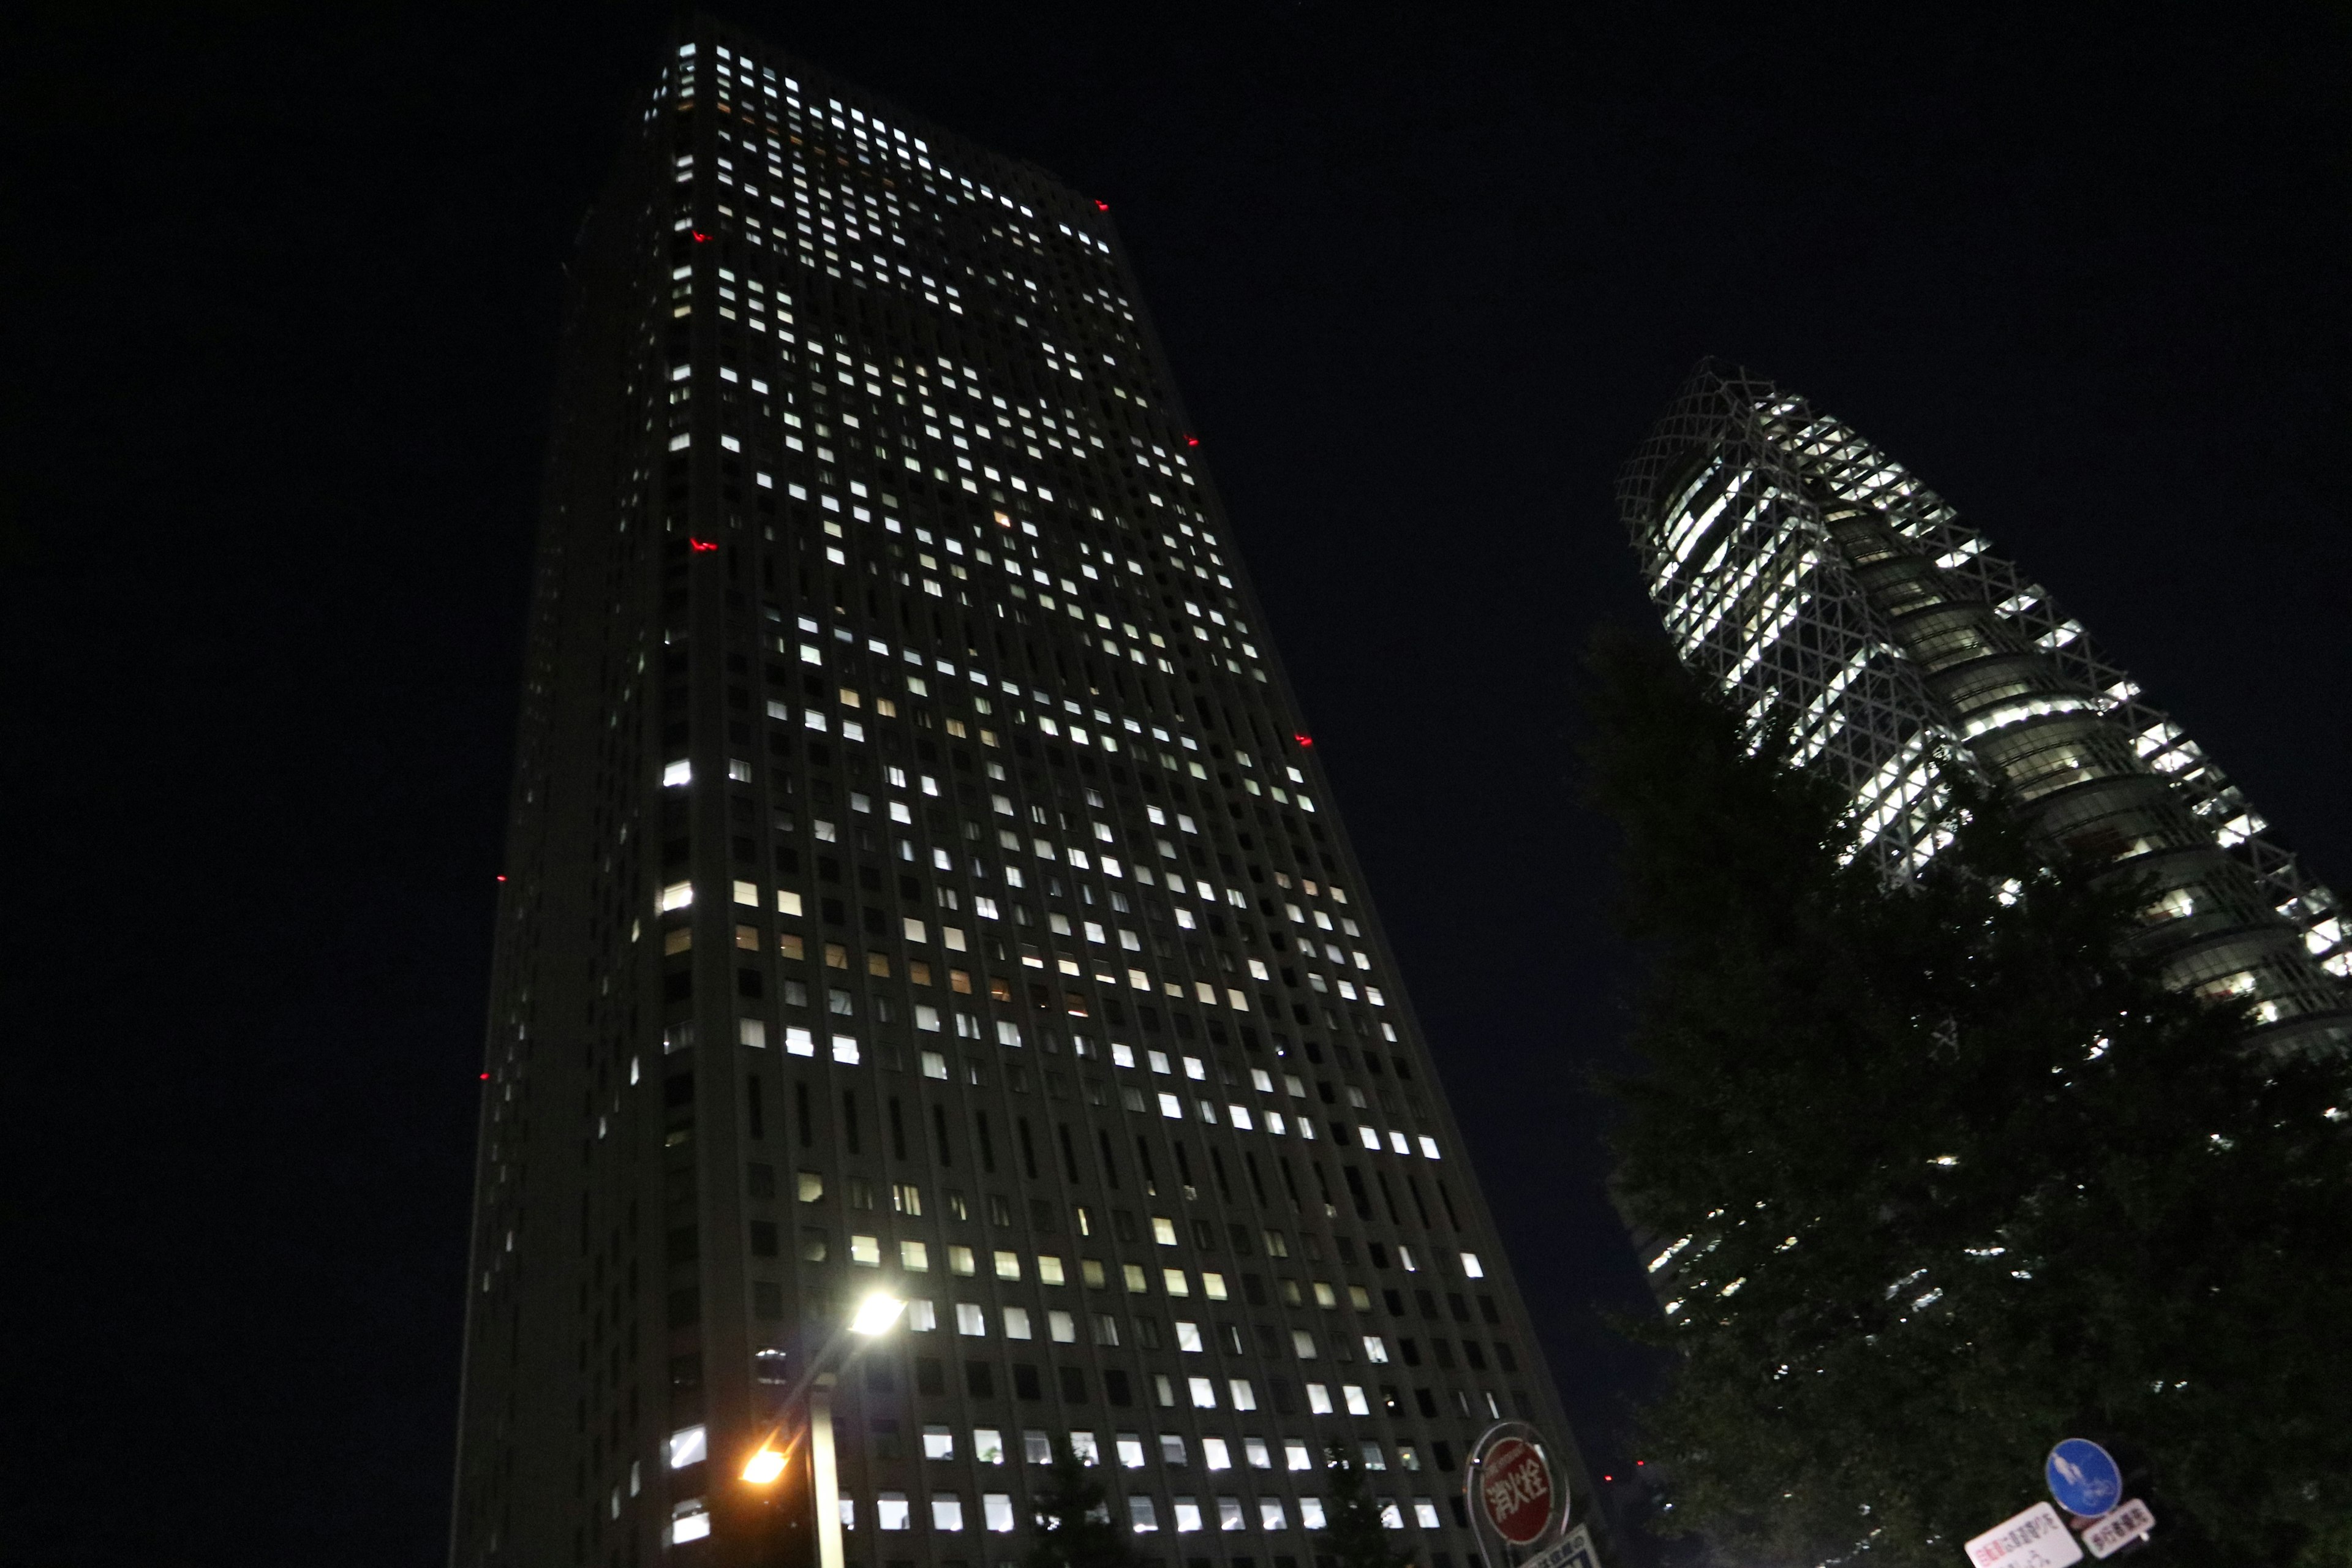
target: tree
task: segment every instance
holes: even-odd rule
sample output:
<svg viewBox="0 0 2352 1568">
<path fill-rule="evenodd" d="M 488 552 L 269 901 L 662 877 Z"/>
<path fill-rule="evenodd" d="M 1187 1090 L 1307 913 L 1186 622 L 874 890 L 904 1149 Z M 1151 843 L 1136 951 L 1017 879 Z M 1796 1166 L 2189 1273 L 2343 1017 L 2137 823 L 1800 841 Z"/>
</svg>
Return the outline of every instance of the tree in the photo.
<svg viewBox="0 0 2352 1568">
<path fill-rule="evenodd" d="M 1045 1487 L 1032 1499 L 1037 1531 L 1035 1542 L 1024 1559 L 1025 1568 L 1132 1568 L 1136 1561 L 1124 1530 L 1112 1518 L 1108 1496 L 1097 1470 L 1082 1463 L 1074 1452 L 1065 1448 L 1047 1471 Z"/>
<path fill-rule="evenodd" d="M 2168 993 L 2131 945 L 2144 893 L 2029 838 L 2006 809 L 1955 774 L 1963 826 L 1916 885 L 1890 889 L 1866 861 L 1831 786 L 1784 764 L 1785 745 L 1747 746 L 1738 722 L 1660 649 L 1604 638 L 1591 659 L 1591 783 L 1622 832 L 1622 923 L 1644 956 L 1631 1037 L 1643 1069 L 1620 1080 L 1619 1185 L 1631 1215 L 1677 1248 L 1667 1320 L 1649 1335 L 1677 1352 L 1668 1389 L 1644 1415 L 1646 1434 L 1675 1478 L 1674 1518 L 1741 1556 L 1818 1563 L 1867 1547 L 1871 1563 L 1950 1564 L 1961 1542 L 2037 1500 L 2042 1455 L 2066 1435 L 2105 1441 L 2160 1518 L 2153 1557 L 2273 1564 L 2343 1563 L 2352 1524 L 2352 1167 L 2343 1064 L 2250 1051 L 2242 1016 Z"/>
<path fill-rule="evenodd" d="M 1325 1466 L 1330 1488 L 1320 1540 L 1339 1568 L 1406 1568 L 1411 1559 L 1395 1549 L 1381 1519 L 1378 1503 L 1368 1492 L 1364 1475 L 1343 1444 L 1335 1440 L 1327 1446 Z"/>
</svg>

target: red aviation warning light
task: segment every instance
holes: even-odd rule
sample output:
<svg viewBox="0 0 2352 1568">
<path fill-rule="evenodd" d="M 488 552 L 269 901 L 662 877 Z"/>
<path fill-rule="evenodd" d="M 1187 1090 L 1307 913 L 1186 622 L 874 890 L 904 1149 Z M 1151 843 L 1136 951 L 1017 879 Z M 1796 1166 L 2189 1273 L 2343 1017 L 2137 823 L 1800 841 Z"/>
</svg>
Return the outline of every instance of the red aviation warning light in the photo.
<svg viewBox="0 0 2352 1568">
<path fill-rule="evenodd" d="M 1311 748 L 1314 743 L 1313 739 L 1309 735 L 1303 733 L 1294 733 L 1294 740 L 1301 748 Z"/>
<path fill-rule="evenodd" d="M 1099 199 L 1096 199 L 1094 204 L 1098 211 L 1104 212 L 1108 212 L 1108 207 L 1107 203 Z"/>
<path fill-rule="evenodd" d="M 713 552 L 719 549 L 718 542 L 703 542 L 689 536 L 688 541 L 691 551 L 695 552 Z"/>
<path fill-rule="evenodd" d="M 709 236 L 698 230 L 695 230 L 691 233 L 695 243 L 702 243 L 707 242 Z"/>
</svg>

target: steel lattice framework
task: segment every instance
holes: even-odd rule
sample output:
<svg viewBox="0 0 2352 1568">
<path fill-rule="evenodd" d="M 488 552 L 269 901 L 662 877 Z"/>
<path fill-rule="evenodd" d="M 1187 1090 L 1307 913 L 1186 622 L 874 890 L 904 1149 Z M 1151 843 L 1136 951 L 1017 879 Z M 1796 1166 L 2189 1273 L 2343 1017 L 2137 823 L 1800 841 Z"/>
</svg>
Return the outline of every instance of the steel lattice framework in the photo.
<svg viewBox="0 0 2352 1568">
<path fill-rule="evenodd" d="M 1916 874 L 1952 837 L 1940 769 L 1963 768 L 2032 805 L 2047 832 L 2153 873 L 2166 900 L 2153 924 L 2173 983 L 2204 994 L 2247 999 L 2279 1036 L 2352 1041 L 2352 941 L 2335 895 L 2307 874 L 2234 784 L 2054 601 L 1893 458 L 1800 397 L 1732 365 L 1704 361 L 1622 471 L 1616 493 L 1649 589 L 1679 656 L 1738 705 L 1752 735 L 1787 733 L 1798 764 L 1824 772 L 1853 803 L 1856 852 L 1873 854 L 1893 878 Z"/>
</svg>

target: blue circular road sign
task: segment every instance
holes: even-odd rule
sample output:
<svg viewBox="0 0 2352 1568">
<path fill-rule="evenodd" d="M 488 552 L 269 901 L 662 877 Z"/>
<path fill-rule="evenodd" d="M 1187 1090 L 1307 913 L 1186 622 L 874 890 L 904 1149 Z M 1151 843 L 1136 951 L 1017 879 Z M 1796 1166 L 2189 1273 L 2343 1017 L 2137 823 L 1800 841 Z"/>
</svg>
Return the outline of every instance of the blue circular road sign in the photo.
<svg viewBox="0 0 2352 1568">
<path fill-rule="evenodd" d="M 2052 1496 L 2063 1508 L 2078 1516 L 2095 1518 L 2111 1511 L 2122 1500 L 2122 1479 L 2116 1463 L 2102 1447 L 2087 1439 L 2069 1438 L 2056 1445 L 2045 1462 L 2045 1479 Z"/>
</svg>

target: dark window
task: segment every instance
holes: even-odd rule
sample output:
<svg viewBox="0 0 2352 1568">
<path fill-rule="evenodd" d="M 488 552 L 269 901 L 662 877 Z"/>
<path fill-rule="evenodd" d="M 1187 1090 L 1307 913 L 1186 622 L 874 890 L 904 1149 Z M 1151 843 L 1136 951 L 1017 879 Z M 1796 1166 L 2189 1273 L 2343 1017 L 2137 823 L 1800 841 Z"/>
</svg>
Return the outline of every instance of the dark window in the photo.
<svg viewBox="0 0 2352 1568">
<path fill-rule="evenodd" d="M 1086 1376 L 1083 1368 L 1073 1366 L 1062 1366 L 1058 1370 L 1062 1398 L 1066 1402 L 1075 1404 L 1087 1402 Z"/>
<path fill-rule="evenodd" d="M 971 1363 L 965 1365 L 968 1394 L 972 1398 L 981 1399 L 992 1398 L 993 1394 L 992 1367 L 988 1363 Z"/>
<path fill-rule="evenodd" d="M 944 1395 L 945 1386 L 942 1363 L 936 1358 L 919 1357 L 915 1360 L 916 1385 L 918 1394 L 931 1395 Z"/>
<path fill-rule="evenodd" d="M 1481 1294 L 1478 1298 L 1480 1314 L 1484 1321 L 1490 1325 L 1499 1325 L 1500 1321 L 1499 1313 L 1496 1300 L 1491 1295 Z"/>
<path fill-rule="evenodd" d="M 1108 1403 L 1115 1406 L 1126 1406 L 1131 1405 L 1131 1392 L 1129 1375 L 1124 1370 L 1112 1369 L 1103 1372 L 1104 1393 Z"/>
<path fill-rule="evenodd" d="M 1013 1368 L 1014 1392 L 1017 1398 L 1024 1400 L 1035 1400 L 1042 1397 L 1040 1380 L 1037 1368 L 1034 1364 L 1013 1363 Z"/>
<path fill-rule="evenodd" d="M 749 1224 L 749 1237 L 751 1252 L 754 1257 L 773 1258 L 778 1255 L 778 1237 L 776 1225 L 772 1221 L 754 1220 Z"/>
<path fill-rule="evenodd" d="M 747 1163 L 747 1193 L 752 1198 L 772 1198 L 775 1194 L 774 1170 L 771 1164 L 757 1162 Z"/>
<path fill-rule="evenodd" d="M 752 1286 L 753 1315 L 761 1320 L 778 1320 L 783 1316 L 782 1291 L 779 1285 L 770 1282 L 754 1282 Z"/>
<path fill-rule="evenodd" d="M 673 1328 L 689 1326 L 698 1321 L 698 1291 L 691 1286 L 670 1291 L 667 1300 L 667 1322 Z"/>
<path fill-rule="evenodd" d="M 668 1262 L 675 1265 L 694 1262 L 699 1254 L 697 1227 L 689 1226 L 672 1229 L 667 1235 L 667 1254 Z"/>
</svg>

